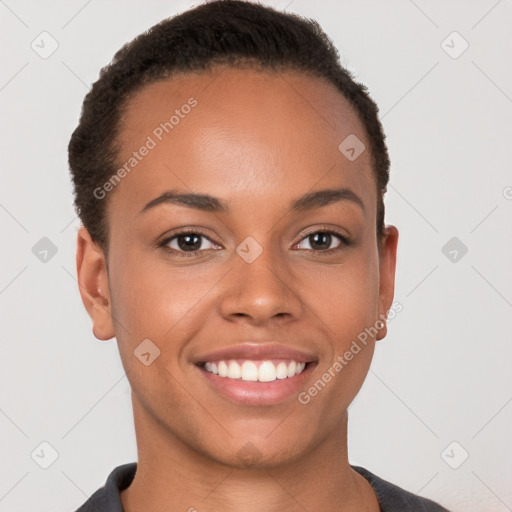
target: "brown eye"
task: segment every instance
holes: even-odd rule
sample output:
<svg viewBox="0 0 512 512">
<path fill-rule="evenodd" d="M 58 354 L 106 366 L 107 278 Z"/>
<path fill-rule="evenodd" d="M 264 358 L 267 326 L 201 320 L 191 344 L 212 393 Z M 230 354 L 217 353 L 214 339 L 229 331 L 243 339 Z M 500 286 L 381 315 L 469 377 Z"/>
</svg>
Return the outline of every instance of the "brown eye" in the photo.
<svg viewBox="0 0 512 512">
<path fill-rule="evenodd" d="M 312 248 L 318 249 L 325 250 L 330 248 L 333 238 L 331 234 L 327 233 L 317 233 L 308 236 L 309 243 Z"/>
<path fill-rule="evenodd" d="M 184 251 L 193 251 L 200 250 L 202 243 L 202 236 L 195 234 L 187 234 L 183 235 L 180 235 L 176 237 L 178 248 Z"/>
<path fill-rule="evenodd" d="M 198 232 L 191 232 L 186 232 L 178 233 L 164 240 L 159 246 L 166 250 L 171 254 L 176 254 L 179 256 L 199 256 L 204 250 L 221 248 L 204 235 Z"/>
<path fill-rule="evenodd" d="M 338 233 L 331 231 L 322 230 L 311 233 L 302 239 L 297 246 L 300 249 L 311 250 L 317 252 L 326 252 L 335 251 L 349 245 L 348 239 L 344 236 Z"/>
</svg>

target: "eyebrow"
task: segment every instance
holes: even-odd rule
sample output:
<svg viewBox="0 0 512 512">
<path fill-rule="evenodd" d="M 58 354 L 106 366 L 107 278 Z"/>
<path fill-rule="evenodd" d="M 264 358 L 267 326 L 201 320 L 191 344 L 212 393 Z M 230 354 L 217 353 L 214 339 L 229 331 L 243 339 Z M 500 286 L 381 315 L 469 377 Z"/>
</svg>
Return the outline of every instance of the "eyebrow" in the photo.
<svg viewBox="0 0 512 512">
<path fill-rule="evenodd" d="M 183 193 L 173 190 L 169 190 L 148 202 L 139 213 L 145 212 L 162 204 L 174 204 L 208 212 L 225 213 L 229 213 L 230 209 L 226 202 L 222 200 L 207 194 Z M 333 203 L 341 201 L 349 201 L 357 205 L 364 211 L 364 204 L 360 197 L 350 189 L 346 188 L 340 188 L 338 189 L 326 189 L 307 193 L 295 200 L 291 206 L 291 211 L 305 211 L 326 206 Z"/>
</svg>

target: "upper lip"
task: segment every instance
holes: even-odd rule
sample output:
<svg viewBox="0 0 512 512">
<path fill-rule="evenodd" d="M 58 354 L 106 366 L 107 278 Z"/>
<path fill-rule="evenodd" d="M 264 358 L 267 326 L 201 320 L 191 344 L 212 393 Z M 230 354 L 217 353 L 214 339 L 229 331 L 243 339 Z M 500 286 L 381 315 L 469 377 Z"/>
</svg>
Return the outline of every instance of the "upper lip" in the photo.
<svg viewBox="0 0 512 512">
<path fill-rule="evenodd" d="M 262 360 L 279 359 L 290 359 L 299 362 L 311 362 L 316 360 L 315 355 L 282 344 L 271 342 L 266 343 L 245 343 L 227 347 L 197 356 L 193 361 L 197 364 L 204 363 L 210 361 L 233 359 Z"/>
</svg>

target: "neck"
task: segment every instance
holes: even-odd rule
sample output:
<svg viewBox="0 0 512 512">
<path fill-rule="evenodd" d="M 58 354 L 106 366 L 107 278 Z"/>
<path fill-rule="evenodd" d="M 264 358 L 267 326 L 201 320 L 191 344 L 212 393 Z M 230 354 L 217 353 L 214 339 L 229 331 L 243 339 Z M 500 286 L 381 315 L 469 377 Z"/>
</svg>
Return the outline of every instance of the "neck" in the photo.
<svg viewBox="0 0 512 512">
<path fill-rule="evenodd" d="M 329 510 L 337 512 L 358 511 L 379 512 L 379 507 L 375 494 L 369 483 L 349 466 L 347 451 L 347 412 L 337 426 L 318 446 L 313 447 L 298 460 L 283 465 L 250 469 L 230 466 L 213 459 L 185 444 L 162 425 L 152 420 L 147 412 L 134 404 L 134 416 L 138 450 L 138 462 L 136 474 L 132 484 L 120 494 L 124 512 L 143 510 L 147 512 L 167 511 L 212 512 L 216 510 L 254 512 L 264 510 L 286 512 L 301 510 L 312 512 Z"/>
</svg>

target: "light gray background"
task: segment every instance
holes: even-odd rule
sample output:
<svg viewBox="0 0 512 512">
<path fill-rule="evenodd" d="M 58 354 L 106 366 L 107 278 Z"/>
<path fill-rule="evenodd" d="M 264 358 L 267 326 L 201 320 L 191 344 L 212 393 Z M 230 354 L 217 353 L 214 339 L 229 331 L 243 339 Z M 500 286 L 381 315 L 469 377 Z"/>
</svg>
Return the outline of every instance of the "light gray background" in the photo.
<svg viewBox="0 0 512 512">
<path fill-rule="evenodd" d="M 387 197 L 387 220 L 400 228 L 396 298 L 405 308 L 391 323 L 388 337 L 378 343 L 371 372 L 350 411 L 350 460 L 412 491 L 436 499 L 454 511 L 512 511 L 512 444 L 509 437 L 512 418 L 511 326 L 512 300 L 512 152 L 510 138 L 512 131 L 512 4 L 511 0 L 445 1 L 438 0 L 338 1 L 273 0 L 267 4 L 316 18 L 339 47 L 343 62 L 368 86 L 381 109 L 392 162 L 391 183 Z M 72 511 L 102 484 L 114 466 L 137 459 L 129 390 L 114 341 L 100 342 L 93 337 L 90 322 L 79 297 L 75 275 L 75 242 L 77 226 L 67 165 L 67 145 L 87 89 L 120 46 L 155 23 L 196 3 L 188 1 L 4 1 L 0 1 L 1 66 L 0 87 L 1 119 L 0 216 L 2 238 L 0 292 L 2 327 L 0 370 L 0 511 Z M 39 33 L 47 30 L 60 46 L 45 60 L 30 47 L 33 40 L 41 46 Z M 42 237 L 48 237 L 59 251 L 44 263 L 31 250 Z M 453 263 L 441 249 L 454 236 L 469 249 Z M 46 440 L 59 454 L 48 470 L 37 465 L 51 462 L 51 450 L 39 444 Z M 467 50 L 455 59 L 465 43 L 454 31 L 470 44 Z"/>
</svg>

